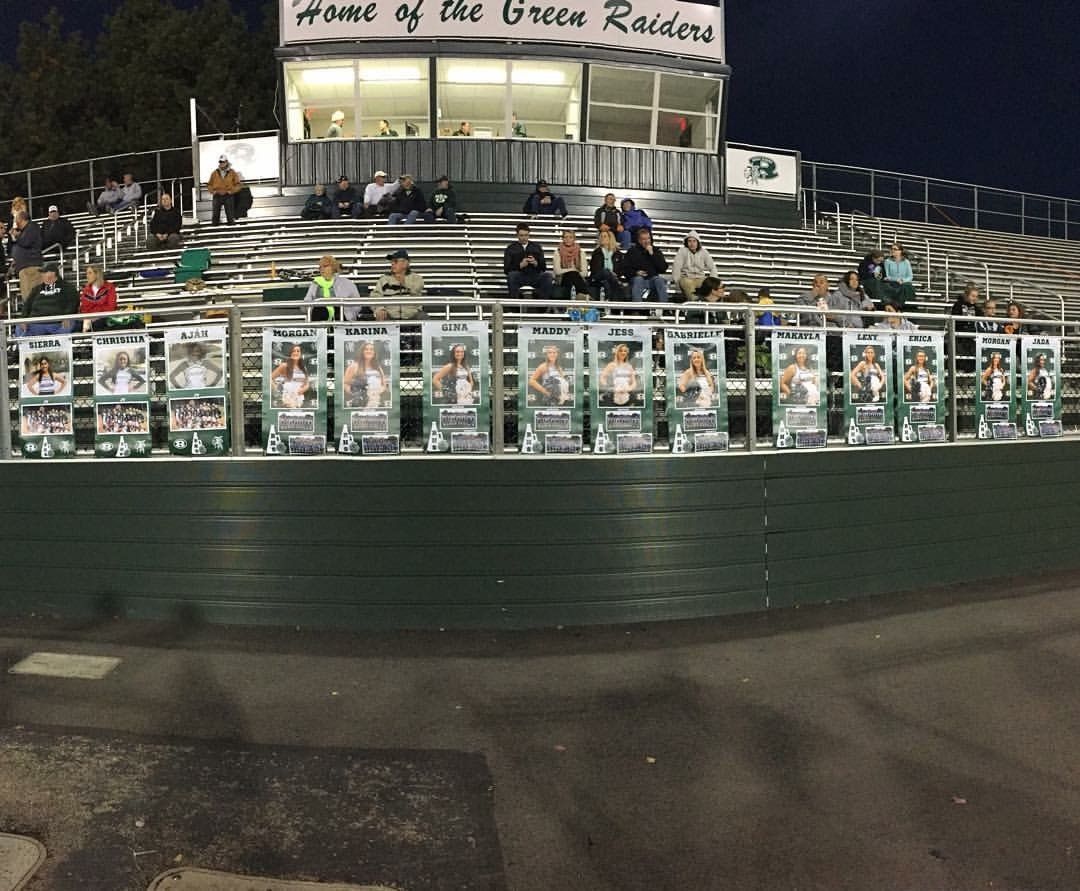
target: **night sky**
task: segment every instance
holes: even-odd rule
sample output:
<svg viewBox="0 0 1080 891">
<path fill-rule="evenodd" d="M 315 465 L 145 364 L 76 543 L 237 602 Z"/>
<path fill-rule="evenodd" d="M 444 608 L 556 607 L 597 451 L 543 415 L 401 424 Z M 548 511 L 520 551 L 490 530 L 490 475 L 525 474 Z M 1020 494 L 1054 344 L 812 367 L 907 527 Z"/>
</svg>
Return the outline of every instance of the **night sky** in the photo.
<svg viewBox="0 0 1080 891">
<path fill-rule="evenodd" d="M 965 0 L 886 2 L 879 0 L 727 0 L 727 40 L 729 61 L 733 68 L 728 136 L 733 141 L 800 150 L 807 159 L 913 173 L 1080 199 L 1080 176 L 1074 146 L 1080 131 L 1080 56 L 1076 34 L 1077 8 L 1059 0 L 1030 3 Z M 55 3 L 71 27 L 96 34 L 105 15 L 119 6 L 123 0 L 61 0 Z M 235 0 L 234 7 L 244 7 L 253 26 L 259 22 L 262 0 Z M 0 53 L 10 59 L 14 51 L 15 28 L 0 30 Z M 21 7 L 37 13 L 46 3 L 36 0 Z M 177 0 L 178 5 L 192 6 L 198 0 Z"/>
</svg>

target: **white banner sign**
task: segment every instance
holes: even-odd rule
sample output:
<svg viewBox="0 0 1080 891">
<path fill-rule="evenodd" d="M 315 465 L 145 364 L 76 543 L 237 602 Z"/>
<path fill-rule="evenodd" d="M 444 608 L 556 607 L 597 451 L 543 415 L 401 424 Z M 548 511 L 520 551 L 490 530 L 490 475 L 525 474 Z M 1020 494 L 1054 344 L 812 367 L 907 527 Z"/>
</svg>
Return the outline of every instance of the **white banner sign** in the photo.
<svg viewBox="0 0 1080 891">
<path fill-rule="evenodd" d="M 728 146 L 726 150 L 726 169 L 727 187 L 729 191 L 743 191 L 795 198 L 798 193 L 798 156 L 767 150 L 745 149 Z"/>
<path fill-rule="evenodd" d="M 724 62 L 723 4 L 713 6 L 677 0 L 568 0 L 368 0 L 281 0 L 281 37 L 283 45 L 315 41 L 487 39 L 555 43 L 637 50 Z"/>
<path fill-rule="evenodd" d="M 205 184 L 215 168 L 221 155 L 228 157 L 233 168 L 239 172 L 245 181 L 266 180 L 277 180 L 280 174 L 279 157 L 279 141 L 277 136 L 266 136 L 247 138 L 222 138 L 200 141 L 199 148 L 200 181 Z"/>
</svg>

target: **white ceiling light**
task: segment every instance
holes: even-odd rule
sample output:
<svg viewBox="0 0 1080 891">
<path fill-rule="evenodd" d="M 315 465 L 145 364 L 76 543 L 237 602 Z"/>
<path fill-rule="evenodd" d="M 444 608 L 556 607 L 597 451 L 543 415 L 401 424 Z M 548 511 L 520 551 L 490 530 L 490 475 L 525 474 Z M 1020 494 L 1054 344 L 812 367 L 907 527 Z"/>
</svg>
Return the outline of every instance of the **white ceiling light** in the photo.
<svg viewBox="0 0 1080 891">
<path fill-rule="evenodd" d="M 353 69 L 349 67 L 338 67 L 334 68 L 308 68 L 303 70 L 302 75 L 303 80 L 306 84 L 322 86 L 331 86 L 351 84 L 354 79 Z"/>
<path fill-rule="evenodd" d="M 449 83 L 466 84 L 505 84 L 505 68 L 490 66 L 455 66 L 448 69 L 445 80 Z"/>
<path fill-rule="evenodd" d="M 420 69 L 415 66 L 381 66 L 369 68 L 363 66 L 360 71 L 360 79 L 364 81 L 379 82 L 414 82 L 423 79 Z"/>
<path fill-rule="evenodd" d="M 541 68 L 520 68 L 515 66 L 512 72 L 512 80 L 513 84 L 544 86 L 553 86 L 565 84 L 565 74 L 561 69 Z"/>
</svg>

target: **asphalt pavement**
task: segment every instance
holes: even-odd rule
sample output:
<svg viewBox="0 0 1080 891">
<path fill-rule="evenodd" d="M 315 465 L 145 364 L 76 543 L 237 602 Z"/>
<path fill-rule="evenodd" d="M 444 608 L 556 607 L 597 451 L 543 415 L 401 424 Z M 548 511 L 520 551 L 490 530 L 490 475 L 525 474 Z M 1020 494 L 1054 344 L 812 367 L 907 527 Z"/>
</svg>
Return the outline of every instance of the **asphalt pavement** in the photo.
<svg viewBox="0 0 1080 891">
<path fill-rule="evenodd" d="M 757 891 L 1077 891 L 1080 883 L 1080 578 L 1059 574 L 707 621 L 535 631 L 364 634 L 99 621 L 78 624 L 45 618 L 5 619 L 0 634 L 0 831 L 39 839 L 49 854 L 27 891 L 146 891 L 155 876 L 180 866 L 286 879 L 371 885 L 410 891 Z M 100 681 L 9 673 L 8 669 L 37 651 L 119 658 Z"/>
</svg>

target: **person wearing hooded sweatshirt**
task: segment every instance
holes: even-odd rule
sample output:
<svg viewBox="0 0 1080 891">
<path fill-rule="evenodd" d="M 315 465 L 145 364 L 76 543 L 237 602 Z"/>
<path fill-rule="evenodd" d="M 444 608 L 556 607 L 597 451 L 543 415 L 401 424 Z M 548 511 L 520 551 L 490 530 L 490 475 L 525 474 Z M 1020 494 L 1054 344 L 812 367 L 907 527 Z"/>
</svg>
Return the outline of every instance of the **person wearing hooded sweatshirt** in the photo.
<svg viewBox="0 0 1080 891">
<path fill-rule="evenodd" d="M 686 300 L 694 301 L 698 289 L 707 276 L 717 276 L 716 266 L 709 252 L 702 246 L 698 233 L 692 229 L 687 235 L 683 244 L 674 257 L 672 270 L 674 281 L 680 289 Z"/>
<path fill-rule="evenodd" d="M 637 209 L 634 201 L 629 198 L 624 198 L 621 204 L 623 231 L 618 234 L 619 245 L 625 250 L 629 249 L 631 245 L 636 243 L 636 234 L 638 229 L 644 228 L 652 231 L 652 222 L 648 215 L 642 210 Z"/>
<path fill-rule="evenodd" d="M 342 301 L 350 298 L 359 302 L 360 296 L 354 283 L 341 273 L 341 264 L 331 255 L 325 255 L 320 259 L 319 272 L 314 279 L 305 296 L 305 301 L 319 304 L 311 310 L 310 317 L 311 321 L 335 321 L 336 307 L 328 301 Z M 359 318 L 360 308 L 356 303 L 350 304 L 345 303 L 342 310 L 345 321 L 355 321 Z"/>
<path fill-rule="evenodd" d="M 437 187 L 432 193 L 425 212 L 425 222 L 432 223 L 439 220 L 455 224 L 457 216 L 457 195 L 449 180 L 448 176 L 444 174 L 437 181 Z"/>
<path fill-rule="evenodd" d="M 828 309 L 834 311 L 873 311 L 875 307 L 873 301 L 861 290 L 858 272 L 851 269 L 839 279 L 837 290 L 829 293 L 826 299 Z M 864 317 L 857 315 L 835 315 L 828 312 L 826 319 L 828 324 L 843 328 L 865 328 Z"/>
</svg>

